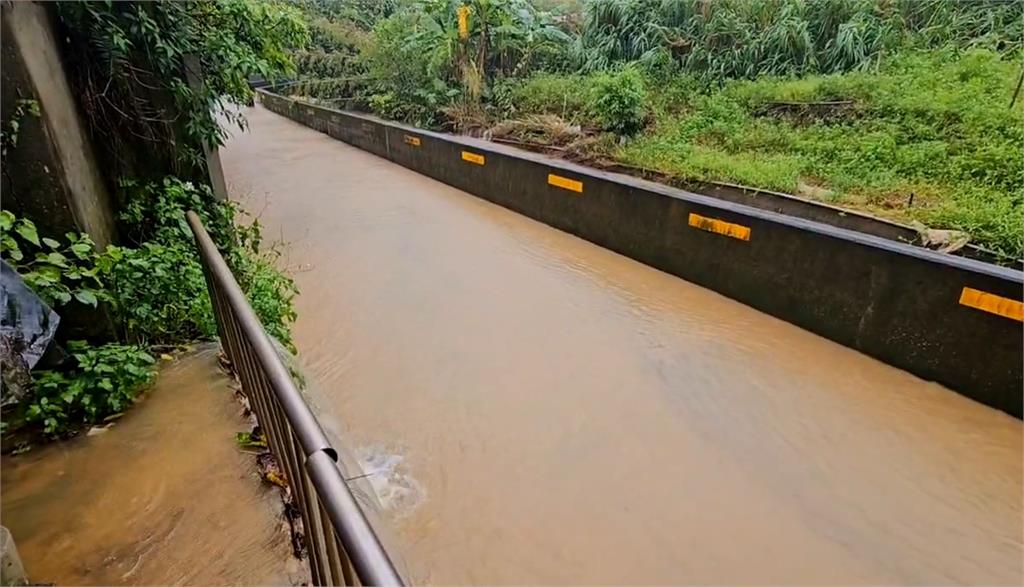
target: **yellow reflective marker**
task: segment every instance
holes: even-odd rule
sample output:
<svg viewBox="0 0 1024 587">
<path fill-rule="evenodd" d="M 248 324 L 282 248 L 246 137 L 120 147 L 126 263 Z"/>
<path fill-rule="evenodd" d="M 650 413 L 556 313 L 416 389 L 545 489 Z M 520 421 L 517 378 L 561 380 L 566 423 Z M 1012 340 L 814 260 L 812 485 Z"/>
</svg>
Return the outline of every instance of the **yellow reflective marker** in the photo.
<svg viewBox="0 0 1024 587">
<path fill-rule="evenodd" d="M 583 191 L 583 183 L 579 181 L 552 174 L 548 174 L 548 183 L 551 185 L 575 192 L 582 193 Z"/>
<path fill-rule="evenodd" d="M 420 138 L 408 135 L 404 135 L 404 142 L 409 145 L 414 146 L 420 146 L 421 142 Z"/>
<path fill-rule="evenodd" d="M 477 154 L 466 151 L 462 151 L 461 156 L 462 160 L 473 163 L 479 165 L 485 165 L 485 156 Z"/>
<path fill-rule="evenodd" d="M 959 302 L 962 305 L 1021 322 L 1024 322 L 1024 306 L 1023 302 L 967 287 L 963 287 Z"/>
<path fill-rule="evenodd" d="M 693 227 L 706 231 L 715 233 L 745 241 L 749 241 L 751 230 L 749 227 L 723 221 L 718 219 L 706 217 L 694 213 L 690 213 L 688 219 L 688 224 Z"/>
</svg>

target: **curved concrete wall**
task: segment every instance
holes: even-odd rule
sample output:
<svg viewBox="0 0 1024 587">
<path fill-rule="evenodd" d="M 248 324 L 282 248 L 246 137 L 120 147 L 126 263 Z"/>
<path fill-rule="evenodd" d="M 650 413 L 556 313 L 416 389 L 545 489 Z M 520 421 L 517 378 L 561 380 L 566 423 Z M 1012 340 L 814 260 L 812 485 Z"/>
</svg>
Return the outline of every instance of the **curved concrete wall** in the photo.
<svg viewBox="0 0 1024 587">
<path fill-rule="evenodd" d="M 1024 355 L 1024 272 L 947 255 L 877 237 L 709 197 L 626 176 L 603 172 L 486 141 L 425 131 L 363 115 L 301 103 L 261 90 L 262 103 L 270 110 L 411 169 L 739 301 L 917 375 L 946 385 L 973 399 L 1022 417 L 1022 363 Z"/>
</svg>

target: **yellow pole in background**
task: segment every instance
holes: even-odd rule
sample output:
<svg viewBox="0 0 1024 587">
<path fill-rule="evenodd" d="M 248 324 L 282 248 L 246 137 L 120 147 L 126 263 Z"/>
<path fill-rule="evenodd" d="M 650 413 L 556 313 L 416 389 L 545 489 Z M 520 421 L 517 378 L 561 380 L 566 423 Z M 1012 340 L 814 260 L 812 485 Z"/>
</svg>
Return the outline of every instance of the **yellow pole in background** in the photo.
<svg viewBox="0 0 1024 587">
<path fill-rule="evenodd" d="M 458 13 L 458 26 L 460 39 L 464 41 L 468 39 L 469 33 L 469 22 L 470 6 L 463 5 L 458 7 L 457 11 Z"/>
</svg>

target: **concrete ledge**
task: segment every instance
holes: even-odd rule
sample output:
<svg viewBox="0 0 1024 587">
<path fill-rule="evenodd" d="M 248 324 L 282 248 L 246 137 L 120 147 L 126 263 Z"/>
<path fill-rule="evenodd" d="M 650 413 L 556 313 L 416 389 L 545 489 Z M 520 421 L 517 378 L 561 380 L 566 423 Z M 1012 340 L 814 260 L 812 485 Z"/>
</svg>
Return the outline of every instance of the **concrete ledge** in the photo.
<svg viewBox="0 0 1024 587">
<path fill-rule="evenodd" d="M 368 116 L 302 103 L 260 89 L 262 102 L 269 110 L 460 189 L 727 296 L 919 376 L 948 386 L 968 397 L 1021 418 L 1022 412 L 1022 358 L 1024 354 L 1024 272 L 970 259 L 946 255 L 883 238 L 726 201 L 614 173 L 603 172 L 491 142 L 425 131 Z"/>
</svg>

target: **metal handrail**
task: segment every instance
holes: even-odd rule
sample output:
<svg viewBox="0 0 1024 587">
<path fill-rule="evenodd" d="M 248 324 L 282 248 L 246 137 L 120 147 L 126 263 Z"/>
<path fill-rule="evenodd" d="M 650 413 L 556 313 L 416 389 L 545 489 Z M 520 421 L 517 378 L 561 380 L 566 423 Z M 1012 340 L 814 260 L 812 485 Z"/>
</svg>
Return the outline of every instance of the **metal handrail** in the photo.
<svg viewBox="0 0 1024 587">
<path fill-rule="evenodd" d="M 283 469 L 294 501 L 301 516 L 313 585 L 363 585 L 402 586 L 403 582 L 337 466 L 337 455 L 301 394 L 226 263 L 196 214 L 190 211 L 186 216 L 195 238 L 208 287 L 223 350 L 231 362 L 271 450 Z"/>
</svg>

